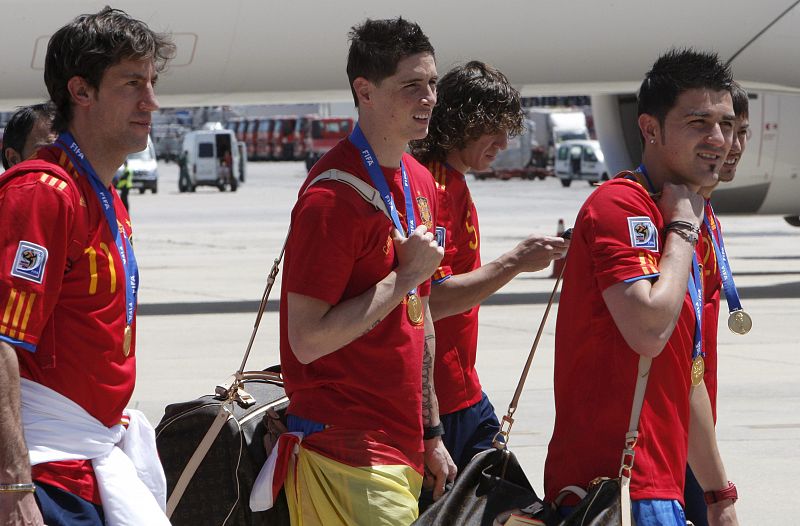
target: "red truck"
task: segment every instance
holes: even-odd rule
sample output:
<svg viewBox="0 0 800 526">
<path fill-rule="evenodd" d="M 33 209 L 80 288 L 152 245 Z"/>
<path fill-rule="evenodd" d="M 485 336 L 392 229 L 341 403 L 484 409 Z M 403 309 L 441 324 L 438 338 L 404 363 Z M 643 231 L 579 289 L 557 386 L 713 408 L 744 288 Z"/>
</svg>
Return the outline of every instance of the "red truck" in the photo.
<svg viewBox="0 0 800 526">
<path fill-rule="evenodd" d="M 309 171 L 317 161 L 343 138 L 348 136 L 352 130 L 354 125 L 354 119 L 350 117 L 317 117 L 311 119 L 309 132 L 306 138 L 306 167 Z"/>
</svg>

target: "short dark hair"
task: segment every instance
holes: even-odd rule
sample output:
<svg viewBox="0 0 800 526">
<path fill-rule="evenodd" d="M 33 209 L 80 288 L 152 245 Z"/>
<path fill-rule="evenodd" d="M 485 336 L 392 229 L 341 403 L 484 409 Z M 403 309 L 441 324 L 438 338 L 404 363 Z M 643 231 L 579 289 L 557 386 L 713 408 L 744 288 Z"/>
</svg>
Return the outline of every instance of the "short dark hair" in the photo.
<svg viewBox="0 0 800 526">
<path fill-rule="evenodd" d="M 688 47 L 684 49 L 672 49 L 660 56 L 647 73 L 641 85 L 638 96 L 638 115 L 647 114 L 656 117 L 662 129 L 666 115 L 674 106 L 678 98 L 683 92 L 693 89 L 708 89 L 716 91 L 730 90 L 733 82 L 730 67 L 721 62 L 717 54 L 712 52 L 700 52 Z"/>
<path fill-rule="evenodd" d="M 40 119 L 46 119 L 51 123 L 54 117 L 54 108 L 52 104 L 48 103 L 42 103 L 29 106 L 19 107 L 10 119 L 6 125 L 3 136 L 2 153 L 2 165 L 7 170 L 12 166 L 6 155 L 6 149 L 11 148 L 21 153 L 24 148 L 25 143 L 35 124 Z"/>
<path fill-rule="evenodd" d="M 731 87 L 731 93 L 734 112 L 737 118 L 749 118 L 749 99 L 747 91 L 738 83 L 734 81 Z"/>
<path fill-rule="evenodd" d="M 425 52 L 435 55 L 433 46 L 417 24 L 399 17 L 394 19 L 373 20 L 369 18 L 360 25 L 352 27 L 348 36 L 350 43 L 347 64 L 347 74 L 356 107 L 358 107 L 358 99 L 352 84 L 356 78 L 362 77 L 375 84 L 394 74 L 400 61 L 412 55 Z"/>
<path fill-rule="evenodd" d="M 504 130 L 511 136 L 519 135 L 523 131 L 524 113 L 521 106 L 519 93 L 501 72 L 489 65 L 479 61 L 471 61 L 463 65 L 455 67 L 441 78 L 437 86 L 437 103 L 433 110 L 428 135 L 423 139 L 411 142 L 411 153 L 424 164 L 434 161 L 444 162 L 449 152 L 462 149 L 470 142 L 484 135 Z"/>
<path fill-rule="evenodd" d="M 143 22 L 133 18 L 123 11 L 106 7 L 97 13 L 80 15 L 57 31 L 50 39 L 45 60 L 44 81 L 56 109 L 54 128 L 58 131 L 65 130 L 72 117 L 71 98 L 67 88 L 68 81 L 73 77 L 80 76 L 97 89 L 106 69 L 126 59 L 140 60 L 153 59 L 157 71 L 162 71 L 175 52 L 175 46 L 168 35 L 154 32 Z"/>
</svg>

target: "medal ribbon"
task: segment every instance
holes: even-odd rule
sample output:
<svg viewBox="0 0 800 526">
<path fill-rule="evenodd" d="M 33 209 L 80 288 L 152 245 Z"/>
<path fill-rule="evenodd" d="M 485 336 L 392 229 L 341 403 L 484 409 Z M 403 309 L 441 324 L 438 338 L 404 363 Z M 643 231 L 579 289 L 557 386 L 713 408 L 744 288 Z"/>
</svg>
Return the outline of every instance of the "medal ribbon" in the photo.
<svg viewBox="0 0 800 526">
<path fill-rule="evenodd" d="M 721 279 L 730 314 L 736 311 L 742 310 L 742 306 L 734 280 L 725 248 L 722 233 L 718 226 L 718 222 L 710 202 L 707 200 L 704 221 L 712 241 L 717 261 Z"/>
<path fill-rule="evenodd" d="M 109 188 L 105 187 L 72 136 L 69 132 L 62 132 L 55 143 L 69 158 L 73 165 L 87 177 L 102 207 L 109 227 L 122 262 L 125 274 L 126 298 L 126 322 L 128 326 L 132 325 L 136 308 L 139 277 L 138 267 L 130 241 L 123 228 L 119 228 L 113 204 L 114 200 Z"/>
<path fill-rule="evenodd" d="M 403 227 L 400 221 L 396 205 L 382 170 L 378 163 L 377 158 L 362 131 L 358 123 L 348 138 L 358 149 L 365 167 L 375 187 L 388 209 L 395 227 L 399 232 L 404 233 Z M 407 236 L 411 235 L 416 227 L 416 222 L 408 174 L 401 159 L 400 163 L 408 229 Z M 416 294 L 416 287 L 409 292 L 409 296 Z"/>
<path fill-rule="evenodd" d="M 696 325 L 693 343 L 692 361 L 699 356 L 705 356 L 702 344 L 702 316 L 703 306 L 702 277 L 696 251 L 693 255 L 693 273 L 689 276 L 688 283 L 688 289 L 695 315 L 696 321 Z"/>
</svg>

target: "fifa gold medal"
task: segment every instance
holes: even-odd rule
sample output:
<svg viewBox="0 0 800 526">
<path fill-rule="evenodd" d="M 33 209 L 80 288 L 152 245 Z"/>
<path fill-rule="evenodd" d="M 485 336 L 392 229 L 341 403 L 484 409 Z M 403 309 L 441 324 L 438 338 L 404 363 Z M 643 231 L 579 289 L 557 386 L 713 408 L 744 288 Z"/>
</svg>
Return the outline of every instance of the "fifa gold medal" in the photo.
<svg viewBox="0 0 800 526">
<path fill-rule="evenodd" d="M 422 323 L 423 315 L 422 303 L 419 297 L 415 294 L 408 294 L 406 305 L 408 318 L 412 324 L 419 325 Z"/>
<path fill-rule="evenodd" d="M 705 369 L 704 360 L 702 356 L 699 356 L 693 360 L 691 368 L 691 381 L 693 386 L 697 386 L 703 381 Z"/>
<path fill-rule="evenodd" d="M 123 354 L 127 357 L 130 353 L 130 349 L 132 341 L 132 330 L 130 325 L 126 325 L 123 335 Z"/>
<path fill-rule="evenodd" d="M 752 319 L 744 310 L 738 310 L 730 313 L 728 320 L 728 328 L 734 333 L 742 335 L 746 334 L 752 329 Z"/>
</svg>

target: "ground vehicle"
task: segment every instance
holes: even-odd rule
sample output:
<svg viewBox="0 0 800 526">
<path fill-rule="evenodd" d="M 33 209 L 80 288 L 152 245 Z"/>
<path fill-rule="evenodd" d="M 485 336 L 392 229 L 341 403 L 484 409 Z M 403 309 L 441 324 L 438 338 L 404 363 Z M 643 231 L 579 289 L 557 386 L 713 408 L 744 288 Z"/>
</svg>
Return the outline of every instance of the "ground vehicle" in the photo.
<svg viewBox="0 0 800 526">
<path fill-rule="evenodd" d="M 541 108 L 537 107 L 529 109 L 529 116 L 534 125 L 533 130 L 535 142 L 547 152 L 548 163 L 554 162 L 555 150 L 562 141 L 577 139 L 590 139 L 585 114 L 580 110 L 574 110 L 558 108 Z"/>
<path fill-rule="evenodd" d="M 506 179 L 517 177 L 525 179 L 544 178 L 553 174 L 544 166 L 540 166 L 533 156 L 533 123 L 527 121 L 520 135 L 510 138 L 505 149 L 499 151 L 488 170 L 484 172 L 473 172 L 477 179 L 495 178 Z"/>
<path fill-rule="evenodd" d="M 558 145 L 555 163 L 555 173 L 563 186 L 568 187 L 573 179 L 587 181 L 592 184 L 609 179 L 608 169 L 598 141 L 592 140 L 567 140 Z"/>
<path fill-rule="evenodd" d="M 305 160 L 307 153 L 306 149 L 308 133 L 310 129 L 310 122 L 317 117 L 316 115 L 304 115 L 297 118 L 292 140 L 293 144 L 293 160 Z"/>
<path fill-rule="evenodd" d="M 307 154 L 306 161 L 306 167 L 309 171 L 318 159 L 339 142 L 342 138 L 347 137 L 353 128 L 354 122 L 353 118 L 349 117 L 316 117 L 310 120 L 310 130 L 307 136 L 306 145 Z"/>
<path fill-rule="evenodd" d="M 151 139 L 148 137 L 147 147 L 140 152 L 134 153 L 127 156 L 128 167 L 133 171 L 132 180 L 133 188 L 138 189 L 141 195 L 148 189 L 157 194 L 158 186 L 158 174 L 155 148 Z M 118 179 L 122 174 L 122 167 L 119 167 L 114 179 Z"/>
<path fill-rule="evenodd" d="M 210 129 L 208 130 L 197 130 L 187 133 L 184 137 L 182 150 L 185 156 L 185 172 L 179 179 L 179 188 L 180 192 L 194 191 L 197 186 L 216 186 L 220 191 L 224 191 L 226 187 L 235 192 L 238 187 L 238 181 L 234 171 L 236 167 L 242 166 L 239 159 L 240 151 L 235 135 L 232 131 L 225 129 Z"/>
<path fill-rule="evenodd" d="M 257 120 L 255 135 L 255 139 L 254 158 L 257 160 L 270 160 L 273 156 L 273 147 L 272 143 L 273 133 L 274 119 L 270 118 L 262 118 Z"/>
<path fill-rule="evenodd" d="M 297 121 L 297 116 L 281 116 L 274 118 L 274 123 L 272 135 L 272 158 L 275 160 L 294 160 L 294 134 Z"/>
</svg>

